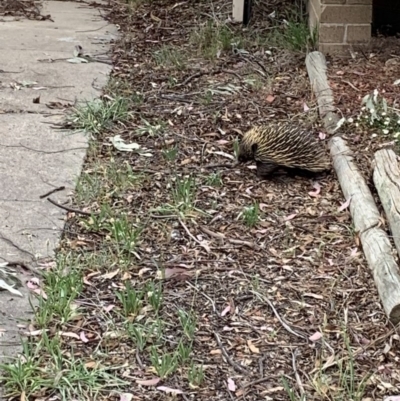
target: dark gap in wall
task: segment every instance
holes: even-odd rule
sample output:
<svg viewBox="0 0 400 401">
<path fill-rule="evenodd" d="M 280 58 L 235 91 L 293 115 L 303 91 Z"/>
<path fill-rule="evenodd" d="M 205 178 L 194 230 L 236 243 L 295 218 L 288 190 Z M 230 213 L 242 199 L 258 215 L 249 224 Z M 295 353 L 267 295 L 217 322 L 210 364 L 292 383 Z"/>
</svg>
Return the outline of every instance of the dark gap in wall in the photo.
<svg viewBox="0 0 400 401">
<path fill-rule="evenodd" d="M 373 0 L 373 16 L 372 31 L 373 35 L 394 36 L 400 37 L 400 0 Z"/>
</svg>

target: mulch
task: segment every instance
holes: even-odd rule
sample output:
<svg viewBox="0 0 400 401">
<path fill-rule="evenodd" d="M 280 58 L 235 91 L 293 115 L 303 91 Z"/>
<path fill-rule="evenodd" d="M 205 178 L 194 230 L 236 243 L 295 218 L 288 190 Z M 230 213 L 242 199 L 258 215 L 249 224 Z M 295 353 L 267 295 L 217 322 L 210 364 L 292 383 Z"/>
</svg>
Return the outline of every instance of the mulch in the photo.
<svg viewBox="0 0 400 401">
<path fill-rule="evenodd" d="M 116 125 L 96 138 L 97 155 L 89 155 L 83 171 L 91 173 L 97 160 L 128 163 L 134 172 L 147 171 L 144 183 L 106 200 L 116 214 L 125 213 L 132 222 L 146 221 L 135 258 L 130 254 L 129 269 L 109 279 L 102 276 L 107 266 L 94 266 L 86 280 L 83 299 L 99 302 L 84 302 L 88 314 L 97 318 L 82 320 L 78 330 L 96 333 L 83 355 L 99 347 L 113 350 L 105 364 L 112 366 L 125 365 L 118 373 L 133 380 L 127 391 L 137 400 L 165 400 L 165 393 L 151 386 L 139 386 L 135 380 L 154 377 L 148 353 L 138 353 L 131 339 L 105 340 L 108 320 L 102 308 L 117 303 L 113 289 L 128 277 L 137 288 L 156 279 L 159 268 L 164 268 L 167 276 L 163 282 L 163 304 L 158 316 L 166 323 L 163 337 L 170 350 L 182 335 L 177 324 L 177 309 L 193 310 L 198 320 L 192 359 L 205 365 L 205 382 L 196 388 L 189 387 L 186 368 L 181 368 L 158 384 L 183 391 L 185 400 L 289 400 L 281 377 L 299 394 L 305 391 L 308 400 L 346 399 L 342 373 L 354 363 L 355 385 L 371 373 L 364 399 L 377 399 L 400 392 L 399 336 L 386 319 L 347 207 L 335 174 L 313 178 L 281 176 L 261 181 L 249 167 L 217 167 L 233 163 L 233 142 L 252 125 L 284 120 L 313 127 L 316 134 L 323 132 L 305 68 L 305 55 L 265 44 L 247 48 L 248 53 L 224 49 L 217 59 L 207 60 L 191 41 L 193 31 L 202 27 L 214 16 L 223 22 L 229 14 L 231 3 L 219 0 L 212 2 L 191 0 L 173 3 L 163 0 L 141 3 L 134 9 L 113 1 L 107 19 L 120 26 L 121 38 L 114 44 L 112 81 L 120 86 L 119 95 L 141 94 L 143 101 L 132 106 L 130 121 Z M 398 45 L 387 42 L 386 47 L 359 51 L 353 60 L 328 57 L 328 71 L 337 107 L 348 117 L 358 114 L 362 97 L 378 87 L 391 102 L 399 99 L 399 90 L 392 85 L 399 71 L 387 66 Z M 77 217 L 70 217 L 64 248 L 73 245 L 80 252 L 106 252 L 106 234 L 85 229 Z M 275 10 L 277 20 L 283 16 L 285 1 L 257 2 L 253 21 L 248 29 L 230 23 L 232 31 L 250 38 L 262 35 L 270 29 L 268 16 Z M 174 203 L 172 188 L 175 182 L 192 176 L 196 194 L 186 218 L 166 216 L 159 206 Z M 365 176 L 370 176 L 370 160 L 373 150 L 382 141 L 364 130 L 345 133 Z M 109 136 L 120 135 L 127 142 L 137 142 L 153 153 L 151 158 L 110 151 Z M 167 45 L 178 49 L 189 57 L 182 67 L 158 63 L 154 55 Z M 241 212 L 257 201 L 261 219 L 255 227 L 247 227 L 239 216 Z M 144 120 L 154 125 L 163 123 L 162 134 L 137 133 Z M 172 162 L 163 157 L 162 148 L 178 147 L 177 159 Z M 77 204 L 79 208 L 99 213 L 101 206 L 97 203 Z M 209 180 L 212 173 L 221 174 L 222 186 L 211 185 Z M 112 97 L 116 86 L 110 85 L 105 94 Z M 260 81 L 258 87 L 248 83 L 250 79 Z M 104 183 L 112 194 L 112 184 Z M 335 360 L 343 361 L 339 369 Z"/>
</svg>

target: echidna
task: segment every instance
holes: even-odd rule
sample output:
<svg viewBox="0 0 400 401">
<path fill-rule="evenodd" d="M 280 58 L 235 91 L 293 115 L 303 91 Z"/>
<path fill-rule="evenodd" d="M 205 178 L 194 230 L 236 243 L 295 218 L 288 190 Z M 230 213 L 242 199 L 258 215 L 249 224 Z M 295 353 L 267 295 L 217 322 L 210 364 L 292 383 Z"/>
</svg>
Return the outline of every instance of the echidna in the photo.
<svg viewBox="0 0 400 401">
<path fill-rule="evenodd" d="M 245 133 L 239 145 L 238 160 L 241 163 L 253 160 L 256 161 L 258 176 L 266 176 L 272 173 L 280 167 L 303 170 L 316 173 L 330 170 L 330 163 L 324 148 L 321 143 L 316 140 L 311 132 L 290 124 L 281 123 L 258 127 L 254 127 Z"/>
</svg>

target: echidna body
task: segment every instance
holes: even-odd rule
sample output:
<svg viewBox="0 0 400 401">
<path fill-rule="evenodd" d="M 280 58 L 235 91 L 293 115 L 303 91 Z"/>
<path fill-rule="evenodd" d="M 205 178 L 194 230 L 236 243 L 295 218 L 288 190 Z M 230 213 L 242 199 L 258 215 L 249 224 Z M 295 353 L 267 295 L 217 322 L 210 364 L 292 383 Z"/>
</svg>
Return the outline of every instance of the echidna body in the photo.
<svg viewBox="0 0 400 401">
<path fill-rule="evenodd" d="M 325 171 L 330 169 L 330 164 L 323 145 L 316 140 L 311 132 L 296 126 L 287 124 L 275 124 L 267 126 L 255 127 L 245 133 L 239 145 L 238 162 L 244 162 L 255 160 L 257 165 L 257 175 L 264 176 L 270 174 L 279 167 L 304 170 L 316 173 Z"/>
</svg>

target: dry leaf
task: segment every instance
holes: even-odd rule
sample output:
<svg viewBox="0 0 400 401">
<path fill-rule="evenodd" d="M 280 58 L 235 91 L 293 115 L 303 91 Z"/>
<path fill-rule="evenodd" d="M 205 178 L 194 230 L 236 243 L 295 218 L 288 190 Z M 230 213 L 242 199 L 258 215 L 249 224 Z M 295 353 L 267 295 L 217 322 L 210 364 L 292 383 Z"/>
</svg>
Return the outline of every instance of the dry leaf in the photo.
<svg viewBox="0 0 400 401">
<path fill-rule="evenodd" d="M 67 337 L 76 338 L 76 339 L 80 339 L 80 338 L 76 333 L 70 332 L 64 332 L 60 331 L 59 334 L 60 335 Z"/>
<path fill-rule="evenodd" d="M 100 276 L 102 278 L 107 279 L 111 279 L 115 277 L 119 272 L 120 269 L 118 269 L 112 272 L 110 272 Z"/>
<path fill-rule="evenodd" d="M 84 332 L 82 331 L 80 334 L 80 339 L 83 340 L 81 341 L 85 343 L 89 342 L 89 338 L 88 340 Z"/>
<path fill-rule="evenodd" d="M 174 389 L 164 386 L 160 386 L 156 388 L 158 389 L 157 390 L 163 391 L 167 393 L 176 394 L 183 394 L 183 391 L 178 389 Z"/>
<path fill-rule="evenodd" d="M 311 191 L 307 193 L 312 197 L 318 197 L 319 194 L 321 190 L 321 187 L 319 183 L 318 182 L 314 182 L 313 185 L 313 189 L 314 187 L 315 191 Z"/>
<path fill-rule="evenodd" d="M 258 348 L 250 341 L 252 340 L 248 340 L 247 343 L 248 346 L 252 353 L 254 353 L 259 354 L 260 352 Z"/>
<path fill-rule="evenodd" d="M 311 337 L 310 335 L 309 340 L 314 342 L 320 340 L 322 338 L 322 334 L 319 332 L 314 333 Z"/>
<path fill-rule="evenodd" d="M 173 278 L 177 280 L 188 280 L 192 278 L 194 274 L 194 270 L 189 270 L 182 268 L 166 268 L 164 272 L 164 278 L 167 279 L 171 279 Z"/>
<path fill-rule="evenodd" d="M 271 95 L 269 95 L 266 97 L 266 101 L 269 103 L 271 103 L 275 100 L 275 96 Z"/>
<path fill-rule="evenodd" d="M 345 203 L 341 204 L 342 205 L 338 208 L 338 212 L 340 212 L 346 209 L 350 204 L 352 198 L 350 197 Z"/>
<path fill-rule="evenodd" d="M 221 317 L 225 316 L 230 310 L 230 309 L 231 308 L 229 304 L 221 313 Z"/>
<path fill-rule="evenodd" d="M 136 380 L 136 383 L 143 386 L 153 386 L 157 385 L 160 381 L 160 378 L 156 377 L 152 379 L 142 380 Z"/>
<path fill-rule="evenodd" d="M 292 214 L 287 216 L 282 220 L 287 221 L 292 220 L 298 213 L 294 213 Z"/>
<path fill-rule="evenodd" d="M 133 394 L 129 393 L 122 393 L 120 396 L 120 401 L 131 401 L 133 398 Z"/>
</svg>

